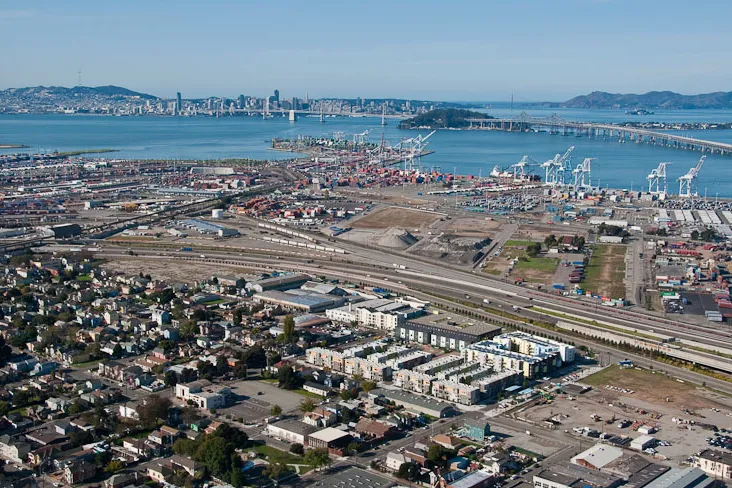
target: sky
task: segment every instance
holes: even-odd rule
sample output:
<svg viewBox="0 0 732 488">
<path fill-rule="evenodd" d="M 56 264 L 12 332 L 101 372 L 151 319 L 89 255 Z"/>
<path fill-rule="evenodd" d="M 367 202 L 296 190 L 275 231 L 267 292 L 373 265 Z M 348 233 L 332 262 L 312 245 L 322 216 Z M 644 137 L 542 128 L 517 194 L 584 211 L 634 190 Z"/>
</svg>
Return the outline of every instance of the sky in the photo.
<svg viewBox="0 0 732 488">
<path fill-rule="evenodd" d="M 0 0 L 0 88 L 46 85 L 76 86 L 80 69 L 83 86 L 116 85 L 168 98 L 180 90 L 185 98 L 246 95 L 265 96 L 279 88 L 282 97 L 386 97 L 440 100 L 487 101 L 529 101 L 560 101 L 593 91 L 642 93 L 653 90 L 670 90 L 688 94 L 732 90 L 732 30 L 728 25 L 732 15 L 732 0 L 461 0 L 280 1 L 236 0 L 116 1 Z"/>
</svg>

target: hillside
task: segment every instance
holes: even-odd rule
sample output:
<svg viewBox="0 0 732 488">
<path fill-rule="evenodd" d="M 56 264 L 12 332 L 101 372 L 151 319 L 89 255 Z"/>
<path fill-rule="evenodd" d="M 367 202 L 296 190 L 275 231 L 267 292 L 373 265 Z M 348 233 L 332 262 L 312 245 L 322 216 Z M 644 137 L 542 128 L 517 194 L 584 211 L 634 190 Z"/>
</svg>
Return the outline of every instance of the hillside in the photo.
<svg viewBox="0 0 732 488">
<path fill-rule="evenodd" d="M 565 102 L 560 105 L 567 108 L 630 109 L 642 108 L 647 109 L 732 109 L 732 92 L 718 92 L 706 94 L 686 95 L 668 91 L 655 91 L 642 94 L 613 94 L 605 92 L 593 92 L 588 95 L 580 95 Z"/>
<path fill-rule="evenodd" d="M 81 86 L 70 87 L 52 86 L 47 87 L 43 86 L 18 88 L 12 88 L 0 91 L 0 97 L 17 97 L 21 98 L 32 97 L 44 98 L 53 97 L 61 98 L 74 97 L 98 96 L 116 99 L 129 98 L 137 98 L 153 100 L 158 100 L 156 96 L 133 91 L 125 88 L 112 85 L 95 87 Z"/>
<path fill-rule="evenodd" d="M 494 117 L 478 112 L 462 109 L 449 108 L 447 109 L 441 109 L 433 110 L 403 121 L 398 126 L 404 129 L 423 127 L 434 129 L 453 128 L 464 128 L 470 125 L 467 119 L 472 118 L 490 119 Z"/>
</svg>

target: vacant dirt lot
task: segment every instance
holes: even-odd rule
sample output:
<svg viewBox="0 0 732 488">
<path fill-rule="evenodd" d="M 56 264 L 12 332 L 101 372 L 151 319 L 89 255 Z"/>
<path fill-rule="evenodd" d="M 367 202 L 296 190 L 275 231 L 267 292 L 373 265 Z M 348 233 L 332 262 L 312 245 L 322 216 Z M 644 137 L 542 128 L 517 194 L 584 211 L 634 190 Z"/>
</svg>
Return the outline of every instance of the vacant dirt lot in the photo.
<svg viewBox="0 0 732 488">
<path fill-rule="evenodd" d="M 594 294 L 614 298 L 625 297 L 625 286 L 624 282 L 626 269 L 625 264 L 626 246 L 618 245 L 597 245 L 594 249 L 589 263 L 586 269 L 586 274 L 585 289 L 590 291 Z"/>
<path fill-rule="evenodd" d="M 685 408 L 692 410 L 706 408 L 721 407 L 718 403 L 705 396 L 705 390 L 701 389 L 690 383 L 682 383 L 661 373 L 654 373 L 649 371 L 632 368 L 622 369 L 616 366 L 612 366 L 582 380 L 583 383 L 593 386 L 598 391 L 605 392 L 609 398 L 621 395 L 651 403 L 667 405 L 671 403 L 678 408 Z M 632 395 L 612 390 L 605 389 L 607 385 L 633 391 Z"/>
<path fill-rule="evenodd" d="M 440 216 L 434 213 L 423 211 L 407 209 L 395 207 L 388 207 L 374 211 L 370 214 L 351 222 L 352 228 L 373 229 L 384 229 L 392 227 L 396 227 L 411 230 L 427 226 L 439 220 Z"/>
<path fill-rule="evenodd" d="M 157 259 L 145 259 L 141 257 L 132 257 L 128 259 L 118 259 L 104 263 L 102 267 L 108 270 L 122 272 L 128 275 L 148 274 L 154 279 L 183 283 L 187 283 L 210 278 L 215 275 L 240 273 L 244 274 L 254 273 L 258 275 L 257 271 L 241 267 L 227 266 L 219 264 L 209 264 Z"/>
</svg>

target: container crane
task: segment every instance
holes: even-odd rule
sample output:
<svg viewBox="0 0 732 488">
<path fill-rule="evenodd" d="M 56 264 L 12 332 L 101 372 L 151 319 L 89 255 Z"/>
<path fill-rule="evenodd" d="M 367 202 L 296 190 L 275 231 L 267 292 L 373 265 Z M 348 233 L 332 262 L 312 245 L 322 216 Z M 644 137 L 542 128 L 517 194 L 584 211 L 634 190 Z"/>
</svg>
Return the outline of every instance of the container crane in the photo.
<svg viewBox="0 0 732 488">
<path fill-rule="evenodd" d="M 703 155 L 698 162 L 696 166 L 692 168 L 684 175 L 679 178 L 679 196 L 682 198 L 689 198 L 698 194 L 696 190 L 696 180 L 702 168 L 707 156 Z"/>
<path fill-rule="evenodd" d="M 556 154 L 554 158 L 543 163 L 539 166 L 545 169 L 545 184 L 554 186 L 564 185 L 565 181 L 565 173 L 569 168 L 565 164 L 569 164 L 570 155 L 574 149 L 572 145 L 565 153 L 564 155 Z"/>
<path fill-rule="evenodd" d="M 657 168 L 653 169 L 647 177 L 649 188 L 649 193 L 656 195 L 661 194 L 667 194 L 667 183 L 666 166 L 672 164 L 671 162 L 660 162 Z"/>
<path fill-rule="evenodd" d="M 580 162 L 572 172 L 574 178 L 573 187 L 575 191 L 582 188 L 587 188 L 591 186 L 591 161 L 598 158 L 585 158 L 581 164 Z"/>
</svg>

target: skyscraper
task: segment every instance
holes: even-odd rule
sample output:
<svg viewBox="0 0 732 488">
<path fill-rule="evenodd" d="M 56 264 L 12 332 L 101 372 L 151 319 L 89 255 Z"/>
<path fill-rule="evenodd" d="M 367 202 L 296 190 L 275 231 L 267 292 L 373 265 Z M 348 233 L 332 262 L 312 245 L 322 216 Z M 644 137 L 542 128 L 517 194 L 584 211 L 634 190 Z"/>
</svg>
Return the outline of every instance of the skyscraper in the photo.
<svg viewBox="0 0 732 488">
<path fill-rule="evenodd" d="M 280 93 L 278 89 L 275 89 L 274 92 L 274 99 L 276 104 L 279 105 L 280 101 Z"/>
<path fill-rule="evenodd" d="M 176 115 L 180 115 L 182 112 L 182 97 L 180 92 L 177 92 L 177 100 L 176 111 Z"/>
</svg>

